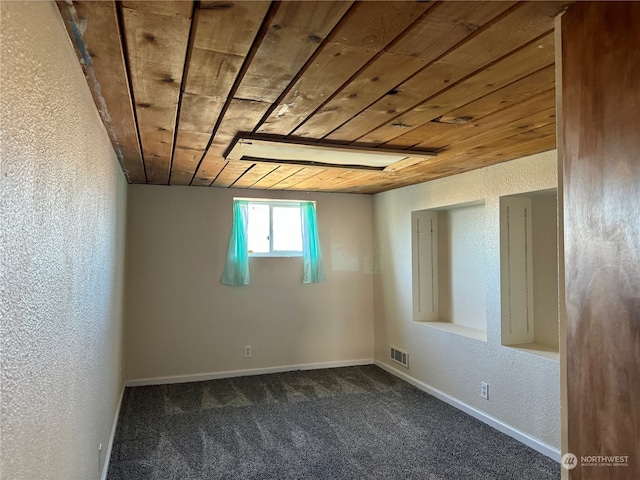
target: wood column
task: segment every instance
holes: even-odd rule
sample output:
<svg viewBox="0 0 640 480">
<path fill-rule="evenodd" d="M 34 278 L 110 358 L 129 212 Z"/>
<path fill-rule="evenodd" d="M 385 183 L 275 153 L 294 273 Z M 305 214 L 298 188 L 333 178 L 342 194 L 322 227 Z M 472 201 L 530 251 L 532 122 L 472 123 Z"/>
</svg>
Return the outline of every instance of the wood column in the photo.
<svg viewBox="0 0 640 480">
<path fill-rule="evenodd" d="M 567 342 L 568 450 L 577 456 L 577 466 L 569 471 L 569 479 L 635 480 L 640 478 L 640 2 L 578 2 L 571 5 L 561 20 L 562 58 L 562 118 L 563 182 Z M 591 458 L 598 456 L 628 456 L 628 466 L 607 466 L 610 459 Z"/>
</svg>

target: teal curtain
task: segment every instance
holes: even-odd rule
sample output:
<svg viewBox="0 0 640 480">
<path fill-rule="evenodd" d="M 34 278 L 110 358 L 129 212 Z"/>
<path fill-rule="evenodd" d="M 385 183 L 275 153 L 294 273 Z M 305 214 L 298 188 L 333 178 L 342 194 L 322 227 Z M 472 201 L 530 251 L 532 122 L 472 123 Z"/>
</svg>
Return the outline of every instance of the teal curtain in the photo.
<svg viewBox="0 0 640 480">
<path fill-rule="evenodd" d="M 300 206 L 302 226 L 303 258 L 304 275 L 303 276 L 303 283 L 314 283 L 323 282 L 325 278 L 317 224 L 316 211 L 315 203 L 311 202 L 301 202 Z"/>
<path fill-rule="evenodd" d="M 248 201 L 244 200 L 234 200 L 233 205 L 233 224 L 228 249 L 226 265 L 222 276 L 221 283 L 226 285 L 235 286 L 249 285 L 250 281 L 249 266 L 249 257 L 247 241 L 248 223 Z"/>
</svg>

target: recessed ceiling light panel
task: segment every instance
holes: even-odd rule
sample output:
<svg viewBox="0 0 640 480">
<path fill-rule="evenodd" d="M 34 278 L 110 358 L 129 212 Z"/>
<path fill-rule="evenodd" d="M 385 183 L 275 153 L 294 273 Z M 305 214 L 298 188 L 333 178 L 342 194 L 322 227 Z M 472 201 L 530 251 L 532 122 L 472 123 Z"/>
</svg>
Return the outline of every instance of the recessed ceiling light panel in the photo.
<svg viewBox="0 0 640 480">
<path fill-rule="evenodd" d="M 308 166 L 330 167 L 356 169 L 368 169 L 378 171 L 389 170 L 395 164 L 399 162 L 407 163 L 409 159 L 416 160 L 409 163 L 416 163 L 436 155 L 428 152 L 389 149 L 367 148 L 357 146 L 297 141 L 269 138 L 265 136 L 250 135 L 238 137 L 231 145 L 226 156 L 227 160 L 244 160 L 258 162 L 272 162 L 288 164 L 298 164 Z"/>
</svg>

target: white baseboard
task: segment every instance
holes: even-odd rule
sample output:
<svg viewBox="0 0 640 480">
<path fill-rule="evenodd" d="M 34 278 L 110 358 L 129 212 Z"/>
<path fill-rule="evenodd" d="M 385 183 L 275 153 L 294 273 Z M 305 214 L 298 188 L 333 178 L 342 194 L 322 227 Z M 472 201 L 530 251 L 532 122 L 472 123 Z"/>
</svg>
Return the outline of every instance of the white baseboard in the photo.
<svg viewBox="0 0 640 480">
<path fill-rule="evenodd" d="M 123 384 L 120 394 L 118 404 L 115 413 L 109 439 L 108 442 L 103 465 L 102 467 L 101 480 L 106 480 L 108 472 L 112 450 L 113 445 L 120 411 L 122 405 L 125 388 L 125 385 Z"/>
<path fill-rule="evenodd" d="M 425 383 L 420 381 L 401 371 L 380 361 L 376 360 L 374 364 L 420 389 L 458 409 L 485 423 L 499 431 L 513 438 L 556 461 L 560 462 L 561 455 L 559 450 L 524 433 L 510 426 L 491 416 L 472 407 Z"/>
<path fill-rule="evenodd" d="M 371 357 L 367 359 L 362 359 L 295 365 L 291 365 L 254 369 L 238 370 L 187 375 L 182 375 L 129 380 L 124 383 L 129 387 L 181 383 L 246 376 L 267 374 L 301 370 L 309 370 L 352 366 L 369 365 L 375 363 Z"/>
</svg>

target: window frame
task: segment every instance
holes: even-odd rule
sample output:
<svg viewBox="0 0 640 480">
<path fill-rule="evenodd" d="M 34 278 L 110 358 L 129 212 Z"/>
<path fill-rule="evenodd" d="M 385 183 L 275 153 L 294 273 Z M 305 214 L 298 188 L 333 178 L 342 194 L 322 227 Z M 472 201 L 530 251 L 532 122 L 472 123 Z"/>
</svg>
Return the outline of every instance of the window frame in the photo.
<svg viewBox="0 0 640 480">
<path fill-rule="evenodd" d="M 302 232 L 302 224 L 300 229 L 301 248 L 299 251 L 295 250 L 274 250 L 273 245 L 273 232 L 274 228 L 273 215 L 273 207 L 296 208 L 300 213 L 301 205 L 304 201 L 300 200 L 278 199 L 266 199 L 244 198 L 234 198 L 234 200 L 247 200 L 249 210 L 252 204 L 269 205 L 269 252 L 255 252 L 248 250 L 249 257 L 303 257 Z M 249 238 L 247 238 L 247 246 L 249 243 Z M 312 203 L 316 203 L 314 200 Z M 247 236 L 249 235 L 247 230 Z"/>
</svg>

